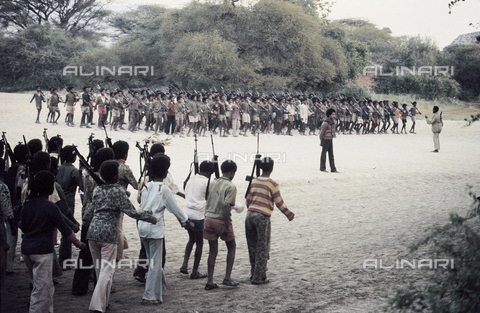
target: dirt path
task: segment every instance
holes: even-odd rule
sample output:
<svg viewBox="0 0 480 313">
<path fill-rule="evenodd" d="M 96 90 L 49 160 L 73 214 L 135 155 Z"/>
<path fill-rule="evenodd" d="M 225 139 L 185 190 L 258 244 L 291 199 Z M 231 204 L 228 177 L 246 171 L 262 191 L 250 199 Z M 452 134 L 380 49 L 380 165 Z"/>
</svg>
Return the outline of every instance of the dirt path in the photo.
<svg viewBox="0 0 480 313">
<path fill-rule="evenodd" d="M 164 302 L 157 311 L 177 312 L 373 312 L 385 304 L 385 293 L 401 283 L 402 272 L 398 270 L 363 269 L 363 261 L 370 259 L 382 259 L 389 263 L 405 255 L 407 246 L 424 235 L 426 227 L 447 222 L 449 212 L 466 213 L 470 200 L 466 193 L 466 185 L 473 185 L 476 192 L 480 194 L 479 156 L 480 152 L 480 122 L 465 128 L 462 121 L 450 121 L 450 117 L 466 116 L 475 110 L 471 108 L 444 109 L 445 126 L 441 136 L 441 153 L 430 153 L 433 148 L 431 129 L 422 119 L 417 122 L 417 135 L 339 135 L 334 144 L 336 162 L 340 175 L 319 173 L 319 139 L 314 136 L 285 136 L 261 135 L 261 153 L 279 156 L 272 177 L 279 182 L 285 202 L 297 216 L 291 223 L 277 210 L 272 217 L 272 242 L 268 273 L 271 283 L 264 286 L 255 286 L 248 283 L 249 265 L 244 229 L 245 213 L 234 215 L 233 223 L 237 241 L 237 253 L 232 276 L 242 283 L 237 289 L 223 288 L 208 292 L 204 290 L 205 281 L 192 280 L 178 272 L 188 236 L 171 214 L 166 213 L 166 236 L 167 258 L 166 273 L 168 289 L 164 294 Z M 45 126 L 51 136 L 61 134 L 67 144 L 76 143 L 86 155 L 86 140 L 91 130 L 61 125 L 34 124 L 35 114 L 28 102 L 30 95 L 0 94 L 2 115 L 0 128 L 6 131 L 12 144 L 18 142 L 24 133 L 28 138 L 40 137 Z M 238 201 L 242 201 L 247 184 L 243 179 L 251 170 L 252 163 L 246 160 L 255 152 L 256 144 L 254 137 L 216 138 L 216 152 L 221 159 L 234 158 L 239 168 L 234 181 L 238 188 Z M 118 269 L 113 280 L 117 292 L 111 295 L 111 312 L 150 312 L 154 310 L 139 305 L 145 287 L 133 279 L 131 269 Z M 14 276 L 7 276 L 7 291 L 2 300 L 3 312 L 25 312 L 29 296 L 28 279 L 24 263 L 16 262 Z M 65 271 L 55 292 L 55 312 L 87 312 L 91 293 L 81 297 L 71 296 L 72 271 Z M 175 138 L 165 151 L 172 159 L 171 171 L 178 185 L 182 184 L 193 156 L 193 138 Z M 111 132 L 113 140 L 123 139 L 130 143 L 130 156 L 128 162 L 138 178 L 138 152 L 134 147 L 135 141 L 144 139 L 145 133 Z M 126 218 L 124 226 L 131 248 L 124 253 L 128 259 L 137 258 L 139 242 L 134 220 Z M 215 274 L 216 283 L 220 282 L 224 275 L 226 250 L 221 244 Z M 203 161 L 211 150 L 209 138 L 200 138 L 198 146 Z M 200 267 L 205 272 L 208 248 L 206 243 Z M 104 137 L 101 130 L 91 129 L 99 139 Z M 179 205 L 183 206 L 183 199 L 177 198 Z M 81 205 L 77 198 L 77 209 Z"/>
</svg>

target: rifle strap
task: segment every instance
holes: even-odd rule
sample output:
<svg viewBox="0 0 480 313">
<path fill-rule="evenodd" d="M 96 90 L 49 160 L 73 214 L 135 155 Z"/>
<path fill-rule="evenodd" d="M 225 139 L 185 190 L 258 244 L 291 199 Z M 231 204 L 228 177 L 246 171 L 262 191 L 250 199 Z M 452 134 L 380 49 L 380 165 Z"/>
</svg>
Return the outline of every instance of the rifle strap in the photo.
<svg viewBox="0 0 480 313">
<path fill-rule="evenodd" d="M 186 179 L 183 184 L 183 189 L 185 190 L 187 182 L 188 182 L 191 176 L 192 172 L 193 161 L 190 165 L 190 168 L 189 173 Z"/>
<path fill-rule="evenodd" d="M 208 179 L 206 190 L 205 196 L 205 200 L 208 200 L 209 190 L 210 183 L 211 179 L 211 173 Z"/>
</svg>

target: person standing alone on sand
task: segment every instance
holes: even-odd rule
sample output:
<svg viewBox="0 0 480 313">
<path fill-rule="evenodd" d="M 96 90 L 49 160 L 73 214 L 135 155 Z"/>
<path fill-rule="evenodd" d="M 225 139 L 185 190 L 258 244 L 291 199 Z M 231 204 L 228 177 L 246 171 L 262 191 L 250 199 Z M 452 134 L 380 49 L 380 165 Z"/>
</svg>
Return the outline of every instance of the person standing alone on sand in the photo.
<svg viewBox="0 0 480 313">
<path fill-rule="evenodd" d="M 42 108 L 42 102 L 45 102 L 46 100 L 41 90 L 40 86 L 36 86 L 36 94 L 35 92 L 30 102 L 31 103 L 34 99 L 35 101 L 37 112 L 37 117 L 35 123 L 40 123 L 39 118 L 40 113 Z"/>
<path fill-rule="evenodd" d="M 273 211 L 275 205 L 291 222 L 294 218 L 295 214 L 289 210 L 283 201 L 278 184 L 270 178 L 274 166 L 274 162 L 271 158 L 267 157 L 262 160 L 260 167 L 263 171 L 261 176 L 253 179 L 249 192 L 246 198 L 246 203 L 248 211 L 245 223 L 246 236 L 251 267 L 251 272 L 250 281 L 254 284 L 265 284 L 270 281 L 266 278 L 267 265 L 267 261 L 269 257 L 270 237 L 271 228 L 270 217 Z"/>
<path fill-rule="evenodd" d="M 439 134 L 441 133 L 443 125 L 442 116 L 442 112 L 438 113 L 439 111 L 439 107 L 434 105 L 433 110 L 433 115 L 431 119 L 428 119 L 428 116 L 425 116 L 427 123 L 428 124 L 432 125 L 433 138 L 434 144 L 434 149 L 432 152 L 438 153 L 440 149 Z"/>
<path fill-rule="evenodd" d="M 322 124 L 319 137 L 320 139 L 320 144 L 322 147 L 320 169 L 322 172 L 326 172 L 326 157 L 327 151 L 329 156 L 329 162 L 331 170 L 331 173 L 340 173 L 336 169 L 334 161 L 333 148 L 333 138 L 336 138 L 335 131 L 335 110 L 331 108 L 326 111 L 327 119 Z"/>
</svg>

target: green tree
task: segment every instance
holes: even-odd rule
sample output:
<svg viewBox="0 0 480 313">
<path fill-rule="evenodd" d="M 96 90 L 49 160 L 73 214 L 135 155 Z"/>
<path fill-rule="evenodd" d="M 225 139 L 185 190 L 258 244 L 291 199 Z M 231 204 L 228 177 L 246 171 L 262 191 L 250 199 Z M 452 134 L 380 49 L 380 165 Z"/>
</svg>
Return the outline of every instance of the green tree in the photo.
<svg viewBox="0 0 480 313">
<path fill-rule="evenodd" d="M 176 45 L 173 51 L 167 61 L 166 68 L 168 77 L 174 81 L 181 81 L 183 88 L 188 87 L 189 82 L 196 82 L 206 86 L 224 86 L 231 88 L 235 85 L 243 85 L 254 75 L 253 71 L 249 70 L 244 66 L 243 62 L 238 56 L 238 48 L 235 43 L 226 40 L 220 37 L 217 32 L 209 33 L 198 33 L 185 34 Z"/>
<path fill-rule="evenodd" d="M 124 75 L 118 75 L 118 69 L 121 65 L 120 58 L 115 54 L 113 50 L 105 47 L 85 51 L 85 52 L 68 65 L 80 67 L 82 65 L 82 73 L 96 73 L 91 76 L 81 76 L 79 75 L 75 76 L 76 82 L 82 86 L 87 85 L 97 86 L 96 85 L 113 87 L 115 85 L 126 85 L 131 79 L 131 77 Z M 113 75 L 107 70 L 102 70 L 101 66 L 114 71 Z"/>
<path fill-rule="evenodd" d="M 71 60 L 78 56 L 84 51 L 92 48 L 90 43 L 81 39 L 73 40 L 67 35 L 65 31 L 47 26 L 35 25 L 27 28 L 13 37 L 0 36 L 0 67 L 2 70 L 0 73 L 0 83 L 4 89 L 15 90 L 23 90 L 33 88 L 37 85 L 44 87 L 53 86 L 63 87 L 64 85 L 72 83 L 73 77 L 63 76 L 63 68 L 69 64 Z"/>
<path fill-rule="evenodd" d="M 104 0 L 106 1 L 95 0 L 0 0 L 0 22 L 3 28 L 13 27 L 18 30 L 22 30 L 33 25 L 45 25 L 50 24 L 55 26 L 68 32 L 73 36 L 79 36 L 95 32 L 102 20 L 109 15 L 110 11 L 105 9 L 105 5 L 113 0 Z"/>
<path fill-rule="evenodd" d="M 321 33 L 321 29 L 315 18 L 304 13 L 301 7 L 284 2 L 271 0 L 263 0 L 254 5 L 248 21 L 248 36 L 247 41 L 240 44 L 244 50 L 242 57 L 246 59 L 256 59 L 260 61 L 262 68 L 256 71 L 263 76 L 286 78 L 288 83 L 287 87 L 301 90 L 312 89 L 323 89 L 328 88 L 344 80 L 347 75 L 347 64 L 345 56 L 340 45 L 332 39 L 324 37 Z"/>
<path fill-rule="evenodd" d="M 337 26 L 343 28 L 345 32 L 346 39 L 359 42 L 367 45 L 370 56 L 370 64 L 385 64 L 392 59 L 391 53 L 395 50 L 397 46 L 395 38 L 391 34 L 391 30 L 387 28 L 380 29 L 375 25 L 370 22 L 360 19 L 344 19 L 340 20 L 332 21 L 332 26 Z"/>
<path fill-rule="evenodd" d="M 193 2 L 181 9 L 169 10 L 161 16 L 143 21 L 146 27 L 136 27 L 134 31 L 123 37 L 115 47 L 121 61 L 156 60 L 161 73 L 165 73 L 167 81 L 182 83 L 178 80 L 182 77 L 184 83 L 202 83 L 215 81 L 242 87 L 271 89 L 298 88 L 303 90 L 311 88 L 328 88 L 341 82 L 348 74 L 347 62 L 341 46 L 331 38 L 325 38 L 321 33 L 321 29 L 317 19 L 305 13 L 300 6 L 282 1 L 262 0 L 250 8 L 240 6 L 234 7 L 228 4 L 216 4 Z M 207 34 L 215 34 L 214 43 L 223 47 L 225 53 L 220 56 L 231 60 L 237 68 L 232 72 L 230 67 L 226 68 L 225 73 L 219 74 L 216 70 L 212 72 L 211 64 L 205 62 L 205 70 L 201 69 L 197 58 L 180 60 L 182 52 L 190 56 L 193 50 L 207 49 L 209 55 L 213 57 L 215 51 L 205 46 L 210 42 L 201 42 Z M 192 75 L 187 72 L 186 68 L 195 68 L 198 74 Z M 203 73 L 216 73 L 220 76 L 207 78 Z M 177 71 L 174 64 L 182 64 L 182 69 Z M 240 73 L 243 79 L 237 79 L 233 72 Z M 232 46 L 237 50 L 233 54 Z"/>
<path fill-rule="evenodd" d="M 109 25 L 115 29 L 115 33 L 112 37 L 119 37 L 155 27 L 159 27 L 161 24 L 161 18 L 167 11 L 166 7 L 159 5 L 139 5 L 133 12 L 131 11 L 113 14 L 108 18 Z"/>
<path fill-rule="evenodd" d="M 354 79 L 358 75 L 362 73 L 365 66 L 369 64 L 369 59 L 370 55 L 368 49 L 367 44 L 346 37 L 346 33 L 344 28 L 333 24 L 331 24 L 324 27 L 323 32 L 324 36 L 331 38 L 340 43 L 344 51 L 347 60 L 348 68 L 348 79 Z"/>
<path fill-rule="evenodd" d="M 320 17 L 320 18 L 325 20 L 331 12 L 331 8 L 334 3 L 333 1 L 317 0 L 286 0 L 286 1 L 296 5 L 302 7 L 305 12 L 306 13 L 316 18 Z"/>
<path fill-rule="evenodd" d="M 450 46 L 445 49 L 445 53 L 444 55 L 446 64 L 449 64 L 454 67 L 454 77 L 460 84 L 463 90 L 462 97 L 464 99 L 472 99 L 480 97 L 480 45 L 469 45 L 467 46 Z"/>
</svg>

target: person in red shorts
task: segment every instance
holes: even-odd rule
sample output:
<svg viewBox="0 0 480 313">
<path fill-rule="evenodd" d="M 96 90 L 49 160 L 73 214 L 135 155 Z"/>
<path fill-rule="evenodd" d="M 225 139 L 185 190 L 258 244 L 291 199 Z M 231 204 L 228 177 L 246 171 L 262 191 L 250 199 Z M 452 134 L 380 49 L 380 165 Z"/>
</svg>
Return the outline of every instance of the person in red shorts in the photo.
<svg viewBox="0 0 480 313">
<path fill-rule="evenodd" d="M 208 272 L 208 280 L 205 289 L 210 290 L 218 288 L 217 284 L 213 283 L 213 277 L 216 259 L 218 251 L 218 240 L 219 236 L 226 243 L 227 249 L 227 260 L 226 273 L 223 281 L 223 285 L 230 286 L 238 286 L 239 283 L 231 279 L 231 274 L 235 257 L 236 246 L 231 217 L 231 210 L 235 203 L 237 188 L 232 182 L 237 169 L 237 164 L 229 159 L 221 164 L 222 176 L 210 185 L 206 206 L 203 236 L 209 243 Z"/>
</svg>

